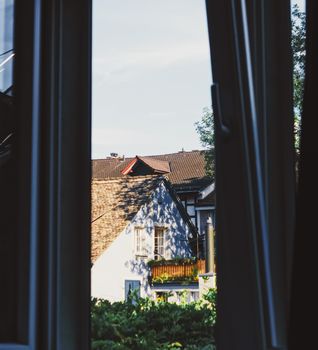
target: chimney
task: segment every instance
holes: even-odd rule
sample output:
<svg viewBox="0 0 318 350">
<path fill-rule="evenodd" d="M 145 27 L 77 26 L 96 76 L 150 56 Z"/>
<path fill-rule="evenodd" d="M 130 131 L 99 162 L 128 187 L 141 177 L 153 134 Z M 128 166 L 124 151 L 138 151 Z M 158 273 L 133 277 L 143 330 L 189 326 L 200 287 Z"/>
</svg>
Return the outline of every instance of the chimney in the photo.
<svg viewBox="0 0 318 350">
<path fill-rule="evenodd" d="M 205 239 L 206 245 L 205 263 L 206 265 L 206 273 L 213 272 L 214 274 L 214 232 L 212 223 L 212 219 L 210 216 L 207 221 L 206 228 L 206 241 Z"/>
</svg>

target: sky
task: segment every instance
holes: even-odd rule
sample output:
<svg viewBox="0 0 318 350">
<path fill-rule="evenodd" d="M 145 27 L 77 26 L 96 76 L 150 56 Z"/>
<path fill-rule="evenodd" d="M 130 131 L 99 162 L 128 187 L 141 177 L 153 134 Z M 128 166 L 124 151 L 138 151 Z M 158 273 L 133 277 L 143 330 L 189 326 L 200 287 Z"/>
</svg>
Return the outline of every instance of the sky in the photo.
<svg viewBox="0 0 318 350">
<path fill-rule="evenodd" d="M 203 108 L 211 106 L 210 87 L 212 82 L 206 17 L 204 0 L 93 0 L 93 92 L 92 159 L 105 158 L 111 153 L 128 156 L 161 154 L 177 152 L 182 149 L 187 150 L 202 149 L 198 135 L 193 124 L 201 118 Z M 297 3 L 303 12 L 305 2 L 301 0 L 292 0 L 291 3 Z"/>
<path fill-rule="evenodd" d="M 12 67 L 13 69 L 12 61 L 12 52 L 5 54 L 4 53 L 13 48 L 13 0 L 0 0 L 0 91 L 2 92 L 12 85 Z"/>
<path fill-rule="evenodd" d="M 201 119 L 203 108 L 211 105 L 210 88 L 212 82 L 209 51 L 209 47 L 204 0 L 93 0 L 93 118 L 92 141 L 92 158 L 104 158 L 112 152 L 127 156 L 142 155 L 151 155 L 176 152 L 182 149 L 187 150 L 202 149 L 193 123 Z"/>
<path fill-rule="evenodd" d="M 297 4 L 299 6 L 300 10 L 300 11 L 304 12 L 305 10 L 305 5 L 306 1 L 304 0 L 291 0 L 291 5 L 294 6 L 292 5 Z"/>
</svg>

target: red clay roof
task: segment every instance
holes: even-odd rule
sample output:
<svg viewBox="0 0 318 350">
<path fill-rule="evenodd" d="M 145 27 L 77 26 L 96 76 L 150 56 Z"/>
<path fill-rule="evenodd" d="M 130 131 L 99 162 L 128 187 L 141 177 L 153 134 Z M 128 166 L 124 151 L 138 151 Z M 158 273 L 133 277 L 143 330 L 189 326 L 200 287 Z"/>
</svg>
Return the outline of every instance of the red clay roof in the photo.
<svg viewBox="0 0 318 350">
<path fill-rule="evenodd" d="M 165 161 L 162 161 L 154 158 L 148 157 L 143 157 L 137 156 L 131 160 L 128 164 L 121 172 L 123 175 L 127 175 L 134 172 L 134 170 L 133 170 L 135 166 L 138 162 L 141 162 L 149 167 L 156 173 L 162 174 L 171 172 L 170 171 L 170 169 L 169 162 Z"/>
<path fill-rule="evenodd" d="M 205 171 L 205 166 L 204 151 L 196 150 L 197 151 L 181 152 L 168 154 L 139 157 L 140 159 L 150 161 L 157 166 L 164 164 L 160 162 L 165 162 L 165 164 L 169 164 L 170 172 L 165 174 L 165 175 L 173 185 L 177 191 L 196 191 L 205 187 L 211 183 L 211 178 L 207 177 Z M 105 159 L 92 160 L 92 175 L 93 179 L 103 179 L 111 177 L 120 177 L 125 176 L 120 172 L 135 158 L 127 158 L 124 160 L 113 158 L 107 158 Z M 167 169 L 167 165 L 165 165 L 165 169 Z"/>
<path fill-rule="evenodd" d="M 164 173 L 170 173 L 170 166 L 168 161 L 160 160 L 155 158 L 149 157 L 143 157 L 137 156 L 136 158 L 140 159 L 143 162 L 149 166 L 156 171 Z"/>
</svg>

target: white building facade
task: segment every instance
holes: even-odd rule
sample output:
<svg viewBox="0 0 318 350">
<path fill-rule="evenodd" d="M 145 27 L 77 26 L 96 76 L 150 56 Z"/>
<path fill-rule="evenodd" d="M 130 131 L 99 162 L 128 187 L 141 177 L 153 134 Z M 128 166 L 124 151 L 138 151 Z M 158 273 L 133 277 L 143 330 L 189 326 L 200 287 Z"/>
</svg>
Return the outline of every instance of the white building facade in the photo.
<svg viewBox="0 0 318 350">
<path fill-rule="evenodd" d="M 176 285 L 152 287 L 149 282 L 150 269 L 146 263 L 150 260 L 164 259 L 168 260 L 178 257 L 189 257 L 193 255 L 190 247 L 189 240 L 193 239 L 193 228 L 180 208 L 178 201 L 171 192 L 165 181 L 159 181 L 151 192 L 146 202 L 141 205 L 138 211 L 111 243 L 97 258 L 92 266 L 91 281 L 91 293 L 93 297 L 106 299 L 112 302 L 125 300 L 133 289 L 140 297 L 155 296 L 155 292 L 166 291 L 181 291 L 189 288 L 190 295 L 196 298 L 194 293 L 199 290 L 197 285 L 185 286 Z"/>
</svg>

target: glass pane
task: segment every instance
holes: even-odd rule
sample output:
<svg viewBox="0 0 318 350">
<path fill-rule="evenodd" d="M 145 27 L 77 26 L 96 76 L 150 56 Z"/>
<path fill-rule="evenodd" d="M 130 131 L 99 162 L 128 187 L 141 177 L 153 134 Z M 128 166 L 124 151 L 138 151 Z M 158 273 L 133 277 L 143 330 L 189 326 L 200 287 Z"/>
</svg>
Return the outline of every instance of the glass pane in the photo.
<svg viewBox="0 0 318 350">
<path fill-rule="evenodd" d="M 7 94 L 12 94 L 13 76 L 13 59 L 14 55 L 13 38 L 13 32 L 14 0 L 0 0 L 0 92 Z"/>
<path fill-rule="evenodd" d="M 212 217 L 212 210 L 201 210 L 200 213 L 200 229 L 199 227 L 200 234 L 205 234 L 206 230 L 207 219 Z"/>
<path fill-rule="evenodd" d="M 127 281 L 126 279 L 125 284 L 125 296 L 126 300 L 133 295 L 132 294 L 132 293 L 136 296 L 140 297 L 140 281 L 136 281 L 132 280 L 133 281 Z"/>
<path fill-rule="evenodd" d="M 190 216 L 194 216 L 195 214 L 195 210 L 194 206 L 190 205 L 192 206 L 187 206 L 187 211 Z"/>
</svg>

